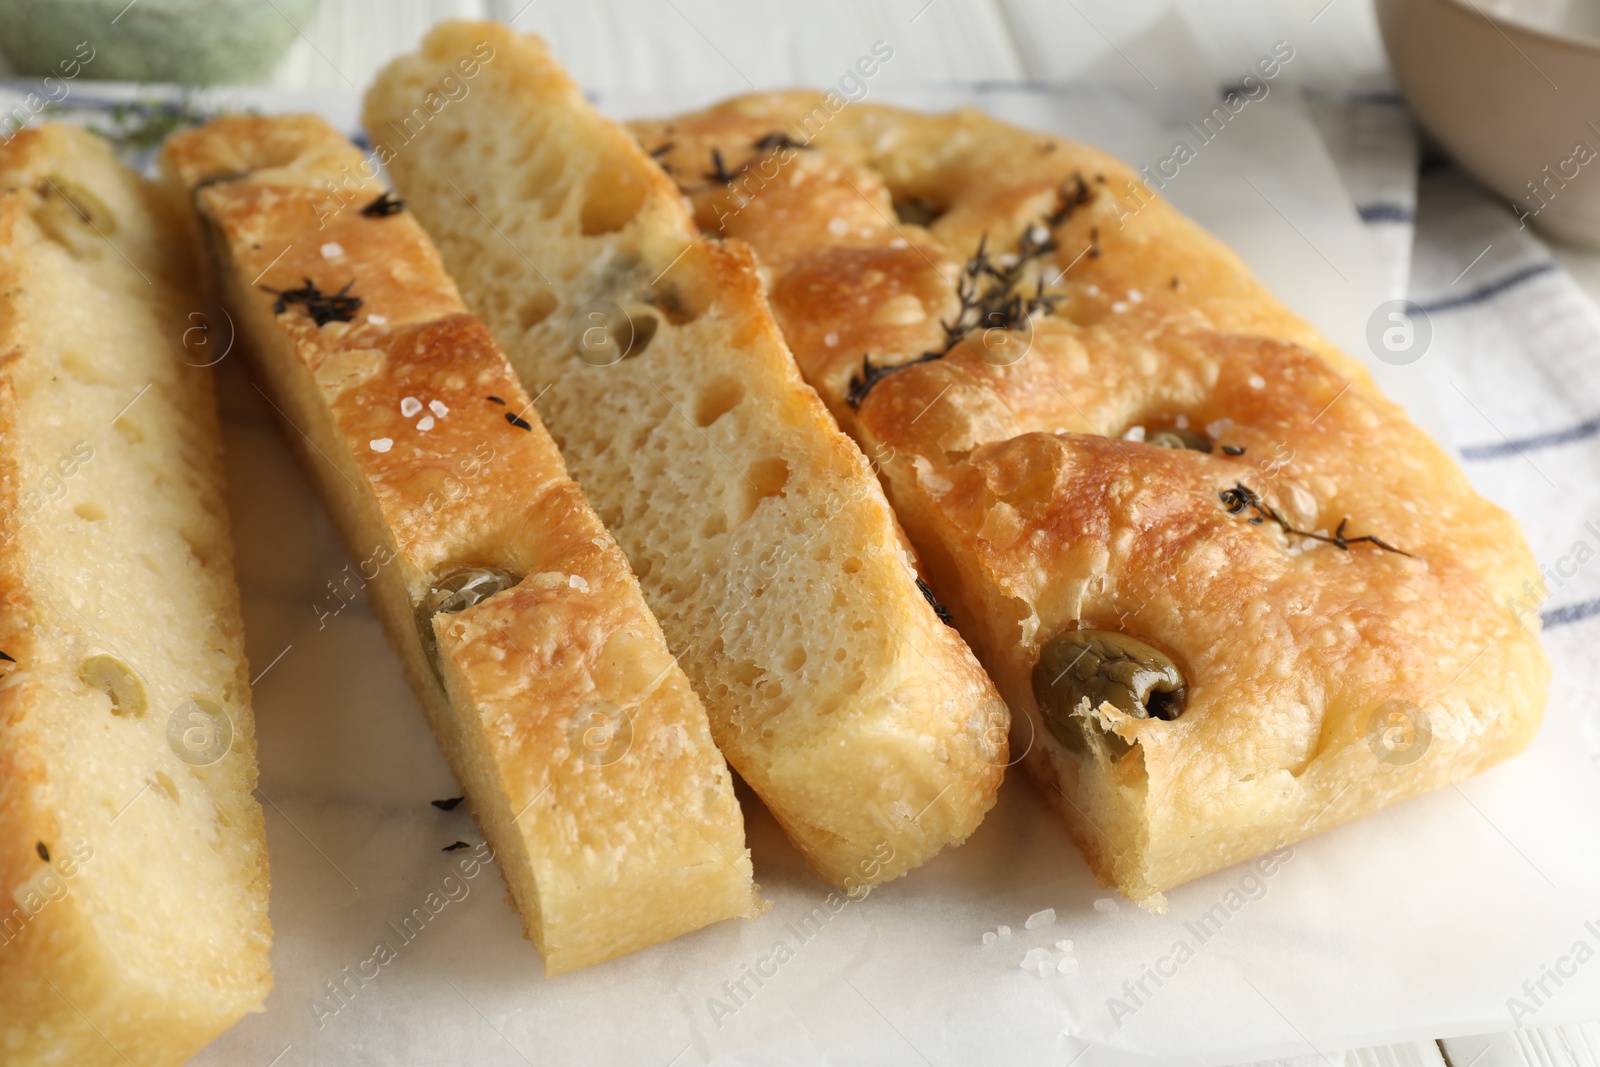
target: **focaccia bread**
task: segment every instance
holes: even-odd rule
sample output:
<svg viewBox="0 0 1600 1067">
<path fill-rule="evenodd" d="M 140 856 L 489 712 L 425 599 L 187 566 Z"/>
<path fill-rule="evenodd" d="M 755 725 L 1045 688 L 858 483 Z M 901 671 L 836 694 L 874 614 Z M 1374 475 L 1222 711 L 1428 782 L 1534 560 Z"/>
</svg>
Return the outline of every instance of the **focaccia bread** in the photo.
<svg viewBox="0 0 1600 1067">
<path fill-rule="evenodd" d="M 156 188 L 119 163 L 104 140 L 75 127 L 41 124 L 0 146 L 0 1064 L 175 1067 L 264 1001 L 271 987 L 267 862 L 247 667 L 223 487 L 222 451 L 210 371 L 181 344 L 199 304 L 177 214 Z"/>
<path fill-rule="evenodd" d="M 437 241 L 470 306 L 482 315 L 506 350 L 579 481 L 626 552 L 675 652 L 705 703 L 718 744 L 822 877 L 849 887 L 882 883 L 967 837 L 993 803 L 1005 761 L 1006 707 L 966 646 L 931 604 L 872 469 L 800 377 L 766 305 L 748 248 L 702 240 L 676 189 L 624 131 L 596 112 L 539 41 L 491 24 L 448 23 L 431 32 L 420 53 L 387 66 L 366 98 L 366 120 L 377 154 Z"/>
<path fill-rule="evenodd" d="M 1456 464 L 1377 390 L 1365 372 L 1267 294 L 1235 256 L 1160 199 L 1129 167 L 1092 148 L 1001 124 L 974 111 L 932 116 L 854 103 L 837 112 L 817 93 L 741 97 L 695 115 L 633 125 L 642 145 L 682 184 L 704 229 L 746 239 L 757 251 L 776 315 L 806 376 L 867 451 L 881 455 L 892 504 L 931 571 L 931 581 L 1019 717 L 1012 739 L 1101 879 L 1156 909 L 1164 889 L 1482 770 L 1524 748 L 1539 724 L 1549 676 L 1534 616 L 1518 620 L 1509 601 L 1540 574 L 1513 519 L 1475 494 Z"/>
<path fill-rule="evenodd" d="M 318 117 L 224 118 L 171 138 L 162 158 L 170 180 L 191 200 L 226 301 L 305 462 L 356 558 L 380 558 L 372 598 L 450 765 L 455 772 L 550 974 L 587 966 L 758 908 L 740 812 L 724 760 L 713 744 L 703 708 L 670 653 L 619 548 L 590 509 L 488 330 L 469 314 L 416 219 L 376 181 L 359 151 Z"/>
</svg>

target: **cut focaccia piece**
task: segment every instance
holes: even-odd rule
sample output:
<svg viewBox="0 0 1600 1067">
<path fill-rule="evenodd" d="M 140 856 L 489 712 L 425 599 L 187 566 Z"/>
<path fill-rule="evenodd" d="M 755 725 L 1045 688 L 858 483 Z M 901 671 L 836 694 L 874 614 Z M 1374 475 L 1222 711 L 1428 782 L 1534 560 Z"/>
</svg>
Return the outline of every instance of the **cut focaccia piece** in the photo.
<svg viewBox="0 0 1600 1067">
<path fill-rule="evenodd" d="M 1365 372 L 1269 296 L 1233 254 L 1158 198 L 1131 169 L 1096 149 L 1004 125 L 975 112 L 933 116 L 858 104 L 833 114 L 820 94 L 788 93 L 741 97 L 705 112 L 632 127 L 692 198 L 701 226 L 750 241 L 769 277 L 772 303 L 804 373 L 867 450 L 882 454 L 892 503 L 930 568 L 933 583 L 1019 717 L 1013 740 L 1102 880 L 1155 908 L 1176 884 L 1475 773 L 1523 749 L 1538 726 L 1549 676 L 1534 613 L 1520 619 L 1510 606 L 1541 579 L 1516 522 L 1474 493 L 1456 464 L 1377 391 Z M 714 151 L 726 183 L 701 178 Z"/>
<path fill-rule="evenodd" d="M 451 23 L 434 30 L 420 53 L 386 67 L 367 98 L 366 119 L 378 155 L 435 237 L 467 300 L 495 331 L 589 497 L 628 554 L 671 645 L 706 704 L 716 741 L 819 873 L 839 885 L 869 885 L 895 877 L 969 835 L 993 802 L 1004 764 L 1005 706 L 958 634 L 935 614 L 871 468 L 801 379 L 768 310 L 748 249 L 702 240 L 674 187 L 623 130 L 597 113 L 538 41 L 489 24 Z M 472 87 L 441 106 L 449 86 L 469 77 Z"/>
<path fill-rule="evenodd" d="M 487 329 L 467 312 L 420 225 L 372 179 L 369 161 L 319 117 L 225 118 L 171 138 L 163 157 L 170 179 L 192 201 L 228 305 L 280 410 L 353 555 L 378 561 L 372 598 L 436 735 L 551 974 L 588 966 L 733 916 L 753 916 L 759 909 L 730 773 L 710 737 L 704 710 L 670 654 L 623 555 L 586 503 Z"/>
<path fill-rule="evenodd" d="M 210 373 L 180 342 L 198 303 L 177 213 L 156 188 L 119 163 L 104 140 L 75 127 L 46 125 L 18 133 L 0 148 L 0 686 L 0 1063 L 23 1065 L 179 1065 L 264 1000 L 271 987 L 267 865 L 247 667 L 224 497 L 221 442 Z"/>
</svg>

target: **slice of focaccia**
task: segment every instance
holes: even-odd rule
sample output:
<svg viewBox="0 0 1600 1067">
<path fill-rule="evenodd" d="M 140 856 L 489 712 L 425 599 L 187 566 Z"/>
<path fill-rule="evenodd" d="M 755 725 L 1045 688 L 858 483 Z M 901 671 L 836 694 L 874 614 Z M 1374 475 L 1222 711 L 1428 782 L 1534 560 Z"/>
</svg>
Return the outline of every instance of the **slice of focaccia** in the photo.
<svg viewBox="0 0 1600 1067">
<path fill-rule="evenodd" d="M 669 652 L 623 555 L 589 507 L 486 328 L 467 312 L 425 234 L 403 206 L 370 177 L 370 165 L 347 140 L 317 117 L 225 118 L 173 137 L 163 155 L 169 178 L 191 199 L 228 306 L 353 555 L 382 563 L 372 585 L 375 606 L 404 662 L 407 674 L 551 974 L 587 966 L 758 908 L 740 812 L 725 762 L 711 740 L 703 708 Z"/>
<path fill-rule="evenodd" d="M 379 157 L 436 239 L 470 306 L 483 316 L 505 348 L 586 492 L 627 553 L 674 649 L 706 704 L 716 741 L 819 873 L 838 884 L 867 886 L 895 877 L 969 835 L 992 804 L 1005 762 L 1006 708 L 969 650 L 936 613 L 872 470 L 800 377 L 768 310 L 748 248 L 704 241 L 672 184 L 624 131 L 594 110 L 538 40 L 491 25 L 453 23 L 434 30 L 418 55 L 398 60 L 381 73 L 366 102 L 366 119 Z"/>
<path fill-rule="evenodd" d="M 120 164 L 102 139 L 74 127 L 47 125 L 19 133 L 0 149 L 0 994 L 0 1064 L 177 1066 L 263 1001 L 271 986 L 267 864 L 243 634 L 224 499 L 221 444 L 210 372 L 180 344 L 189 313 L 200 310 L 176 212 L 157 189 Z"/>
<path fill-rule="evenodd" d="M 704 227 L 750 241 L 769 275 L 772 305 L 805 375 L 867 450 L 883 454 L 892 503 L 932 571 L 932 581 L 1020 718 L 1013 740 L 1102 880 L 1157 908 L 1164 889 L 1482 770 L 1524 748 L 1539 723 L 1549 674 L 1533 617 L 1519 621 L 1508 603 L 1540 575 L 1514 520 L 1476 495 L 1455 463 L 1376 390 L 1365 371 L 1272 299 L 1235 256 L 1157 197 L 1129 167 L 1097 150 L 965 112 L 934 116 L 858 104 L 837 113 L 816 93 L 738 98 L 699 114 L 633 126 L 642 143 L 681 183 Z"/>
</svg>

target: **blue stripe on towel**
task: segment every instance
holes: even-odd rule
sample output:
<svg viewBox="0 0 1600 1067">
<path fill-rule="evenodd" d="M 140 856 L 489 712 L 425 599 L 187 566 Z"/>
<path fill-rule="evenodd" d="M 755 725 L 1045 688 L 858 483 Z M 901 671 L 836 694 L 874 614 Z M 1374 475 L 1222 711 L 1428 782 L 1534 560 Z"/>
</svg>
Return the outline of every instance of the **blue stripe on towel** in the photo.
<svg viewBox="0 0 1600 1067">
<path fill-rule="evenodd" d="M 1600 598 L 1563 606 L 1541 613 L 1541 617 L 1546 629 L 1550 629 L 1584 620 L 1600 614 Z"/>
<path fill-rule="evenodd" d="M 1423 311 L 1430 314 L 1481 303 L 1534 277 L 1556 270 L 1558 265 L 1553 261 L 1547 261 L 1522 268 L 1502 278 L 1458 296 L 1419 305 Z"/>
<path fill-rule="evenodd" d="M 1415 210 L 1409 205 L 1390 202 L 1375 202 L 1358 206 L 1358 211 L 1363 222 L 1394 222 L 1409 223 L 1415 220 Z"/>
<path fill-rule="evenodd" d="M 1514 454 L 1561 445 L 1585 439 L 1600 434 L 1600 415 L 1574 426 L 1521 439 L 1489 444 L 1463 446 L 1460 451 L 1463 459 L 1471 461 L 1491 460 Z"/>
</svg>

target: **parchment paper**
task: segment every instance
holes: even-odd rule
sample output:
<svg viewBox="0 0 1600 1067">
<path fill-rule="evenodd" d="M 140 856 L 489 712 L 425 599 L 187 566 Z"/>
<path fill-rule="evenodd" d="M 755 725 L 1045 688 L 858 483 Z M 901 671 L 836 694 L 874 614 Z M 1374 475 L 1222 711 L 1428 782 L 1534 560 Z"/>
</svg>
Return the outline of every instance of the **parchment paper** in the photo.
<svg viewBox="0 0 1600 1067">
<path fill-rule="evenodd" d="M 756 799 L 743 793 L 757 876 L 774 909 L 757 922 L 728 922 L 591 970 L 546 980 L 492 866 L 468 878 L 460 865 L 476 850 L 440 851 L 454 841 L 481 841 L 465 811 L 439 812 L 428 801 L 459 794 L 364 600 L 342 604 L 331 591 L 353 571 L 236 358 L 220 364 L 239 576 L 243 587 L 272 871 L 276 986 L 264 1013 L 247 1018 L 195 1060 L 200 1065 L 825 1063 L 830 1064 L 1221 1063 L 1512 1028 L 1507 999 L 1580 940 L 1600 948 L 1600 779 L 1575 730 L 1577 693 L 1558 675 L 1546 725 L 1530 752 L 1478 778 L 1292 846 L 1269 866 L 1223 871 L 1169 893 L 1170 912 L 1157 918 L 1097 887 L 1069 839 L 1019 774 L 971 842 L 860 901 L 847 903 L 812 877 Z M 1164 192 L 1241 252 L 1272 288 L 1350 352 L 1366 356 L 1365 320 L 1383 299 L 1375 254 L 1308 119 L 1285 90 L 1250 106 Z M 1093 140 L 1141 164 L 1169 154 L 1184 100 L 1150 104 L 1102 89 L 945 87 L 882 97 L 933 108 L 973 103 L 1008 119 Z M 1524 1023 L 1545 1025 L 1600 1013 L 1600 962 L 1587 963 Z M 353 131 L 355 100 L 255 94 L 243 99 L 267 110 L 316 107 Z M 1384 384 L 1432 431 L 1440 427 L 1422 378 L 1388 372 Z M 601 101 L 615 113 L 664 112 L 704 100 Z M 1059 973 L 1043 978 L 1018 966 L 1030 949 L 1041 949 Z M 1026 930 L 1027 918 L 1054 908 L 1054 922 Z M 380 942 L 393 958 L 373 969 Z"/>
</svg>

